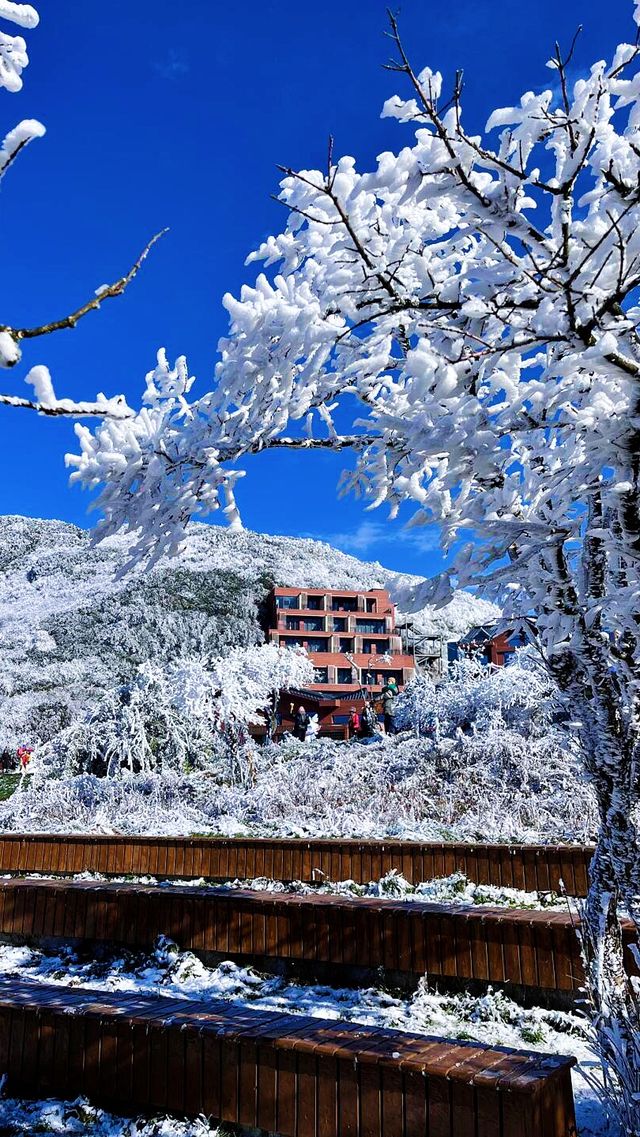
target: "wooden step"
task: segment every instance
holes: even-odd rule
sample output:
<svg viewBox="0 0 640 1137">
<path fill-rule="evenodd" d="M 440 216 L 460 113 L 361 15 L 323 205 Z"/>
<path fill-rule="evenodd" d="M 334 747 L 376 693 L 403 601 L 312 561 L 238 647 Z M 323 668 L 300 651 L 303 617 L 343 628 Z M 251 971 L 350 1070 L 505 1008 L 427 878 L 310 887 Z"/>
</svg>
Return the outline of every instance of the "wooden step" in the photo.
<svg viewBox="0 0 640 1137">
<path fill-rule="evenodd" d="M 131 874 L 186 879 L 203 877 L 214 880 L 246 879 L 264 876 L 276 880 L 312 882 L 352 880 L 361 883 L 377 880 L 394 869 L 414 884 L 462 871 L 472 882 L 535 891 L 559 891 L 561 880 L 570 896 L 585 896 L 588 888 L 588 869 L 594 848 L 586 845 L 518 845 L 329 839 L 191 838 L 6 834 L 0 836 L 0 872 L 72 874 L 88 871 L 114 875 Z"/>
<path fill-rule="evenodd" d="M 119 993 L 64 988 L 0 978 L 0 1072 L 7 1075 L 5 1093 L 34 1097 L 86 1095 L 93 1103 L 118 1111 L 167 1112 L 190 1116 L 201 1116 L 293 1137 L 473 1137 L 572 1137 L 576 1131 L 570 1071 L 575 1059 L 377 1029 L 353 1023 L 249 1010 L 227 1002 L 204 1003 Z"/>
<path fill-rule="evenodd" d="M 573 993 L 584 984 L 578 939 L 568 912 L 461 906 L 320 894 L 270 893 L 221 888 L 13 878 L 0 881 L 0 936 L 13 940 L 64 940 L 110 944 L 149 951 L 159 935 L 169 936 L 182 948 L 209 957 L 230 959 L 263 967 L 307 965 L 321 981 L 347 982 L 384 969 L 391 977 L 417 981 L 420 976 L 510 984 L 539 991 Z M 639 974 L 629 945 L 634 941 L 633 924 L 624 924 L 629 974 Z"/>
</svg>

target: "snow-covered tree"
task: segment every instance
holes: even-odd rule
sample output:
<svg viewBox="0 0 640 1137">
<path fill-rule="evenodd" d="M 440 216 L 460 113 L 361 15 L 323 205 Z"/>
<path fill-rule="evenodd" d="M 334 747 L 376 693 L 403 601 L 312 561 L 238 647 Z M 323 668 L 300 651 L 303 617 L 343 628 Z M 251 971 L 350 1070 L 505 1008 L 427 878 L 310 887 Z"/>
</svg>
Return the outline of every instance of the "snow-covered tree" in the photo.
<svg viewBox="0 0 640 1137">
<path fill-rule="evenodd" d="M 164 667 L 152 662 L 141 665 L 132 681 L 108 693 L 92 711 L 61 730 L 49 741 L 37 748 L 31 770 L 36 778 L 64 778 L 84 774 L 115 778 L 163 773 L 175 776 L 190 770 L 217 772 L 221 760 L 230 765 L 231 777 L 246 775 L 245 750 L 250 745 L 249 726 L 265 724 L 280 690 L 313 682 L 314 667 L 304 651 L 269 644 L 232 649 L 228 656 L 211 658 L 189 657 Z"/>
<path fill-rule="evenodd" d="M 177 548 L 185 517 L 222 507 L 233 524 L 239 521 L 234 492 L 242 457 L 268 448 L 352 450 L 357 458 L 343 485 L 396 513 L 405 502 L 414 507 L 414 524 L 437 523 L 446 550 L 455 552 L 456 573 L 440 580 L 436 596 L 446 599 L 453 583 L 476 585 L 513 615 L 536 613 L 543 656 L 581 723 L 586 759 L 600 805 L 601 829 L 586 920 L 591 978 L 604 1056 L 619 1075 L 628 1132 L 640 1133 L 640 1019 L 637 998 L 624 972 L 616 908 L 622 903 L 640 928 L 640 723 L 639 719 L 640 559 L 640 83 L 638 41 L 620 44 L 610 61 L 600 60 L 572 86 L 567 73 L 571 55 L 555 50 L 550 88 L 491 114 L 484 135 L 465 126 L 460 75 L 446 94 L 438 71 L 413 69 L 392 18 L 398 70 L 410 92 L 387 100 L 382 114 L 415 131 L 396 151 L 381 154 L 373 170 L 360 172 L 353 157 L 334 158 L 331 147 L 324 170 L 285 170 L 279 197 L 290 213 L 284 232 L 268 238 L 249 260 L 264 262 L 267 270 L 239 298 L 225 297 L 232 333 L 222 343 L 215 390 L 194 401 L 186 361 L 170 367 L 163 352 L 147 381 L 143 410 L 135 417 L 77 429 L 81 450 L 72 479 L 92 487 L 101 482 L 102 533 L 136 528 L 138 557 Z"/>
<path fill-rule="evenodd" d="M 314 667 L 304 649 L 283 647 L 269 643 L 257 647 L 232 649 L 228 655 L 205 661 L 195 659 L 182 661 L 169 671 L 174 692 L 173 701 L 186 714 L 203 718 L 221 727 L 245 727 L 267 723 L 270 727 L 279 694 L 289 689 L 307 686 L 314 682 Z"/>
<path fill-rule="evenodd" d="M 42 778 L 67 778 L 85 774 L 101 777 L 120 778 L 135 775 L 146 776 L 153 773 L 176 774 L 206 762 L 211 755 L 213 738 L 203 719 L 190 719 L 175 706 L 173 684 L 160 666 L 150 663 L 141 667 L 132 681 L 108 693 L 93 710 L 58 733 L 48 742 L 36 749 L 31 770 L 36 782 L 35 793 Z"/>
</svg>

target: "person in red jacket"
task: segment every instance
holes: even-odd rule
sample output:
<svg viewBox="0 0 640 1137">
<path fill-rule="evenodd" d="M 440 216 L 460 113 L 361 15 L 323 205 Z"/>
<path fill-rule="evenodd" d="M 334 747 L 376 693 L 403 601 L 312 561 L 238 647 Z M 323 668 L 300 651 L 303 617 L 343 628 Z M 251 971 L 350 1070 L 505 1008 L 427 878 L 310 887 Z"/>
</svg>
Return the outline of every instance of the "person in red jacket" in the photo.
<svg viewBox="0 0 640 1137">
<path fill-rule="evenodd" d="M 20 763 L 21 772 L 24 773 L 32 757 L 33 749 L 27 746 L 20 746 L 17 751 L 17 756 Z"/>
<path fill-rule="evenodd" d="M 354 707 L 349 717 L 349 737 L 352 738 L 359 736 L 361 724 L 361 718 L 359 712 Z"/>
</svg>

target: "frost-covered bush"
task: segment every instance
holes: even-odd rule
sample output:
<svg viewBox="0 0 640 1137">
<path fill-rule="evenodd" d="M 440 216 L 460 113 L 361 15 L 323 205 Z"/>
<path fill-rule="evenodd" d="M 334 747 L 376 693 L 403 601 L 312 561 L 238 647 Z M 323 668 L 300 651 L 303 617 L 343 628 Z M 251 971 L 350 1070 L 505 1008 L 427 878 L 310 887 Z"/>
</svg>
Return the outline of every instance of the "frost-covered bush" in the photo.
<svg viewBox="0 0 640 1137">
<path fill-rule="evenodd" d="M 453 664 L 448 680 L 436 686 L 428 677 L 416 675 L 399 698 L 398 723 L 403 728 L 430 739 L 443 774 L 489 763 L 506 785 L 527 786 L 535 791 L 544 783 L 548 770 L 581 757 L 576 724 L 571 723 L 559 689 L 530 648 L 518 652 L 510 666 L 495 669 L 472 659 L 463 659 Z M 526 750 L 526 762 L 521 760 Z"/>
<path fill-rule="evenodd" d="M 230 786 L 224 793 L 224 812 L 267 831 L 271 825 L 283 832 L 364 836 L 411 835 L 438 838 L 452 836 L 493 840 L 523 839 L 538 840 L 583 839 L 594 833 L 596 824 L 594 800 L 574 756 L 550 750 L 541 762 L 539 753 L 522 744 L 511 752 L 506 766 L 504 753 L 494 757 L 487 748 L 478 747 L 465 765 L 458 764 L 444 777 L 439 751 L 430 740 L 404 735 L 380 740 L 376 745 L 338 744 L 324 738 L 305 746 L 291 741 L 258 754 L 255 785 L 247 789 Z"/>
<path fill-rule="evenodd" d="M 236 723 L 246 726 L 264 723 L 267 717 L 272 718 L 274 707 L 280 692 L 285 689 L 307 686 L 314 681 L 314 667 L 304 649 L 281 647 L 273 642 L 249 649 L 234 648 L 227 655 L 204 662 L 200 660 L 187 660 L 168 670 L 173 702 L 186 715 L 195 715 L 219 725 Z"/>
<path fill-rule="evenodd" d="M 33 781 L 0 806 L 0 828 L 21 831 L 95 831 L 141 833 L 179 833 L 208 832 L 228 834 L 343 836 L 548 841 L 589 839 L 595 834 L 596 818 L 593 796 L 572 754 L 549 751 L 544 762 L 524 744 L 511 754 L 506 777 L 503 757 L 496 761 L 480 746 L 468 765 L 454 767 L 445 778 L 434 742 L 408 733 L 367 745 L 320 739 L 303 744 L 289 737 L 280 744 L 269 744 L 254 750 L 252 778 L 231 780 L 212 769 L 186 774 L 174 771 L 109 779 L 86 775 Z"/>
<path fill-rule="evenodd" d="M 156 833 L 160 835 L 193 833 L 208 828 L 205 796 L 215 790 L 215 784 L 201 774 L 187 775 L 166 771 L 162 774 L 126 775 L 118 779 L 99 778 L 88 773 L 59 779 L 33 779 L 16 792 L 6 805 L 0 824 L 6 829 L 21 832 L 94 832 L 135 834 Z"/>
<path fill-rule="evenodd" d="M 281 689 L 313 681 L 313 666 L 304 652 L 269 644 L 250 648 L 233 648 L 226 657 L 183 659 L 165 668 L 149 662 L 140 667 L 133 681 L 110 692 L 90 714 L 59 733 L 52 741 L 37 749 L 32 768 L 36 782 L 48 777 L 61 778 L 83 774 L 114 778 L 132 775 L 169 772 L 173 775 L 191 770 L 205 770 L 223 776 L 223 762 L 226 777 L 243 779 L 251 762 L 252 745 L 247 727 L 265 722 Z"/>
</svg>

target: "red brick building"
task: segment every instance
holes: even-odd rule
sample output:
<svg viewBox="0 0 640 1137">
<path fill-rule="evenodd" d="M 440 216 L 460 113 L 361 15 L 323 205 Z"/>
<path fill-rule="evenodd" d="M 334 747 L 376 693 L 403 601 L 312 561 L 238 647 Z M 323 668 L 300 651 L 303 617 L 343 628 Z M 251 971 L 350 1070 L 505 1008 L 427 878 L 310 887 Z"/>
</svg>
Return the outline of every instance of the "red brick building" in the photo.
<svg viewBox="0 0 640 1137">
<path fill-rule="evenodd" d="M 291 693 L 296 703 L 304 702 L 311 713 L 317 713 L 324 733 L 341 733 L 354 706 L 362 708 L 365 692 L 378 693 L 390 677 L 394 677 L 401 688 L 413 674 L 415 667 L 413 652 L 396 629 L 395 608 L 387 591 L 382 589 L 363 591 L 304 589 L 278 587 L 273 589 L 269 601 L 268 640 L 286 646 L 304 646 L 316 668 L 316 680 L 306 691 Z M 287 725 L 290 697 L 286 696 L 282 703 L 283 722 Z"/>
</svg>

